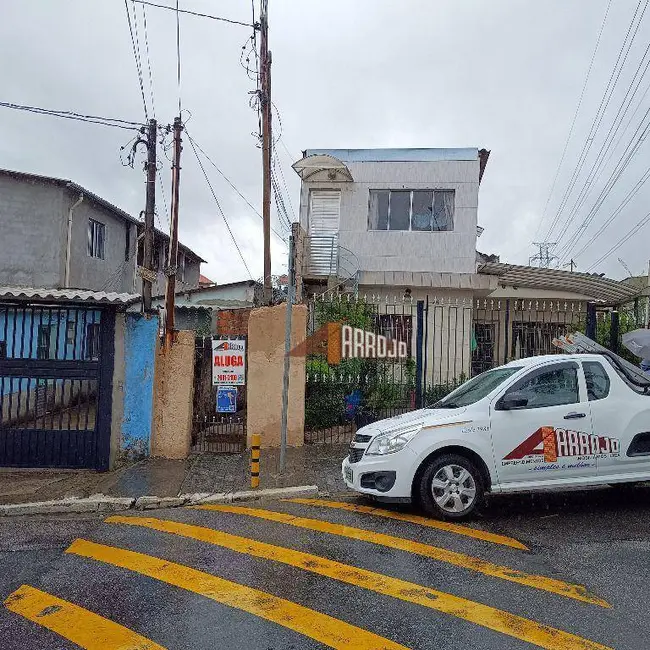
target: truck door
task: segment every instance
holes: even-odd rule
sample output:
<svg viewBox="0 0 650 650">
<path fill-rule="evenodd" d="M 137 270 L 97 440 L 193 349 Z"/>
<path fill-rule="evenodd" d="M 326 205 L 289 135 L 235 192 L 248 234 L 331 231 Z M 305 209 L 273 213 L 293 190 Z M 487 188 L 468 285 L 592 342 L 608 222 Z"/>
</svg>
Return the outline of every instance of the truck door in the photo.
<svg viewBox="0 0 650 650">
<path fill-rule="evenodd" d="M 580 365 L 574 361 L 562 361 L 535 368 L 509 388 L 491 405 L 491 430 L 496 466 L 500 482 L 504 487 L 516 483 L 533 483 L 582 477 L 597 476 L 597 460 L 591 452 L 592 438 L 590 407 Z"/>
<path fill-rule="evenodd" d="M 633 473 L 642 473 L 650 477 L 650 397 L 637 394 L 619 377 L 608 362 L 604 361 L 583 361 L 588 397 L 590 401 L 593 431 L 599 442 L 598 477 L 610 477 L 613 482 L 622 475 Z"/>
</svg>

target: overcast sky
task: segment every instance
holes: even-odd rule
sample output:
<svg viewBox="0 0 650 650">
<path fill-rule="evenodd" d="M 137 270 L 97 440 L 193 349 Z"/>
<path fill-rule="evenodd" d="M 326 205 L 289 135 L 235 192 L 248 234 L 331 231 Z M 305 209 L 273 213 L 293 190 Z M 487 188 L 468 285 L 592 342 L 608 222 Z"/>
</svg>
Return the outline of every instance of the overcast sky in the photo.
<svg viewBox="0 0 650 650">
<path fill-rule="evenodd" d="M 274 102 L 281 113 L 283 145 L 276 146 L 293 206 L 297 211 L 299 183 L 289 164 L 306 148 L 421 147 L 485 147 L 492 152 L 479 194 L 479 222 L 486 230 L 478 242 L 479 250 L 500 255 L 502 261 L 525 263 L 533 252 L 530 240 L 544 238 L 555 217 L 587 137 L 638 1 L 613 0 L 577 122 L 542 227 L 538 228 L 571 124 L 608 0 L 390 0 L 269 0 Z M 3 0 L 0 27 L 0 100 L 140 121 L 144 113 L 123 0 Z M 187 130 L 254 206 L 261 206 L 261 156 L 253 136 L 258 120 L 248 104 L 253 85 L 238 61 L 251 29 L 182 14 L 180 24 L 183 107 L 191 112 Z M 71 179 L 137 216 L 144 207 L 144 180 L 140 157 L 134 170 L 120 165 L 120 147 L 132 138 L 129 132 L 1 108 L 0 167 Z M 219 283 L 248 278 L 197 164 L 188 142 L 183 151 L 180 222 L 180 240 L 206 259 L 203 273 Z M 641 23 L 584 166 L 551 238 L 563 243 L 584 220 L 650 104 L 649 79 L 643 78 L 614 144 L 623 136 L 568 228 L 563 229 L 650 40 L 650 9 Z M 146 13 L 157 119 L 170 123 L 177 111 L 175 13 L 147 6 Z M 207 166 L 213 185 L 254 278 L 262 275 L 262 221 L 211 167 Z M 579 270 L 586 270 L 624 236 L 650 209 L 650 183 L 633 198 L 607 230 L 577 260 Z M 649 158 L 646 140 L 580 237 L 574 253 L 596 232 L 646 171 Z M 620 256 L 635 274 L 645 273 L 650 255 L 650 223 L 593 270 L 617 277 L 626 276 Z M 180 7 L 249 22 L 252 8 L 249 1 L 181 0 Z M 273 271 L 286 269 L 286 245 L 273 235 Z M 140 44 L 144 53 L 141 5 L 137 5 Z M 160 227 L 168 229 L 163 203 L 159 195 Z M 169 193 L 169 164 L 163 157 L 166 189 Z M 145 57 L 145 92 L 151 109 Z"/>
</svg>

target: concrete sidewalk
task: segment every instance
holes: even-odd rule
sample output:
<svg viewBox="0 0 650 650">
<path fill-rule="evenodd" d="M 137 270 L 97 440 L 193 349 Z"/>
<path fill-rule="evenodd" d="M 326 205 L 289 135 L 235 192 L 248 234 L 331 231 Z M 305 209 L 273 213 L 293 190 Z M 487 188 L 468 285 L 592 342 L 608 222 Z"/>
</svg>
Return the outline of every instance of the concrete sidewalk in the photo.
<svg viewBox="0 0 650 650">
<path fill-rule="evenodd" d="M 45 470 L 0 470 L 0 505 L 46 501 L 74 497 L 82 498 L 97 494 L 113 497 L 129 497 L 135 499 L 142 496 L 175 497 L 181 494 L 200 493 L 227 493 L 250 489 L 249 453 L 232 455 L 200 454 L 179 461 L 159 459 L 149 459 L 109 472 Z M 332 494 L 346 492 L 346 487 L 341 477 L 341 462 L 347 452 L 348 445 L 310 445 L 287 450 L 286 469 L 283 476 L 279 476 L 279 449 L 262 450 L 260 464 L 260 489 L 304 485 L 317 485 L 320 490 Z"/>
</svg>

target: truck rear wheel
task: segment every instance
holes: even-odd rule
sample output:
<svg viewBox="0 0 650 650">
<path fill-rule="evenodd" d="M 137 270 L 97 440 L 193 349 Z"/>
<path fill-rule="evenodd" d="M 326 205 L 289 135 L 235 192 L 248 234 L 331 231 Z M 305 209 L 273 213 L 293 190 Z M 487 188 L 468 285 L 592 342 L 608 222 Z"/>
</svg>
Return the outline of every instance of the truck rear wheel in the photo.
<svg viewBox="0 0 650 650">
<path fill-rule="evenodd" d="M 421 475 L 418 493 L 421 504 L 428 513 L 438 518 L 452 520 L 460 520 L 469 517 L 483 501 L 484 492 L 482 476 L 480 472 L 473 463 L 463 456 L 455 454 L 445 454 L 432 460 Z"/>
</svg>

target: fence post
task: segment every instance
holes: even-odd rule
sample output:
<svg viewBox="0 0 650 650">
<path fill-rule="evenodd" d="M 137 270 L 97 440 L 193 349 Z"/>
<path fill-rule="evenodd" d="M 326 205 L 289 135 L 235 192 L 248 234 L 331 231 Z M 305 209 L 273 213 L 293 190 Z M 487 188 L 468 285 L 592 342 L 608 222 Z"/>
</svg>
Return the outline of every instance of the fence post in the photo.
<svg viewBox="0 0 650 650">
<path fill-rule="evenodd" d="M 613 310 L 611 313 L 610 335 L 609 346 L 610 350 L 617 355 L 619 348 L 619 333 L 620 329 L 619 324 L 619 313 L 617 310 Z"/>
<path fill-rule="evenodd" d="M 260 454 L 261 438 L 260 434 L 253 434 L 251 442 L 251 488 L 255 489 L 259 487 L 259 470 Z"/>
<path fill-rule="evenodd" d="M 423 344 L 424 314 L 424 300 L 417 300 L 417 307 L 416 330 L 416 374 L 415 378 L 416 400 L 416 408 L 421 408 L 423 404 Z"/>
<path fill-rule="evenodd" d="M 586 336 L 594 341 L 596 338 L 596 307 L 595 303 L 588 303 L 587 308 Z"/>
</svg>

